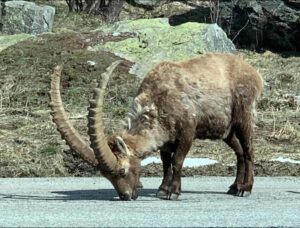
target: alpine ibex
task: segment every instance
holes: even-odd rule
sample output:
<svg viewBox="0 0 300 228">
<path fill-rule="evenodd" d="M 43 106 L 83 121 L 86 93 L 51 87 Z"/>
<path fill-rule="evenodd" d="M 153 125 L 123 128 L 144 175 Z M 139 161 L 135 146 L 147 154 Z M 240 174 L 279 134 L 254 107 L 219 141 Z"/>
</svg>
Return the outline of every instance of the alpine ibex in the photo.
<svg viewBox="0 0 300 228">
<path fill-rule="evenodd" d="M 105 89 L 110 75 L 120 61 L 114 62 L 102 76 L 102 85 L 94 91 L 94 96 L 90 103 L 88 118 L 88 132 L 91 143 L 91 149 L 76 131 L 68 119 L 62 105 L 59 88 L 61 67 L 57 67 L 52 77 L 50 96 L 53 119 L 57 126 L 60 133 L 70 147 L 76 151 L 86 160 L 92 164 L 98 165 L 103 175 L 110 180 L 122 200 L 129 200 L 138 198 L 137 190 L 139 186 L 141 160 L 154 151 L 160 151 L 163 167 L 164 177 L 157 193 L 158 198 L 171 199 L 177 199 L 181 191 L 181 172 L 184 160 L 194 139 L 222 139 L 235 151 L 237 158 L 237 172 L 235 181 L 230 187 L 228 193 L 240 196 L 250 195 L 254 181 L 253 164 L 254 155 L 253 142 L 253 132 L 255 108 L 255 102 L 260 96 L 263 85 L 262 79 L 255 69 L 240 58 L 231 54 L 209 53 L 183 62 L 162 62 L 149 72 L 141 84 L 133 105 L 133 110 L 129 113 L 127 127 L 106 140 L 102 123 L 102 107 Z"/>
</svg>

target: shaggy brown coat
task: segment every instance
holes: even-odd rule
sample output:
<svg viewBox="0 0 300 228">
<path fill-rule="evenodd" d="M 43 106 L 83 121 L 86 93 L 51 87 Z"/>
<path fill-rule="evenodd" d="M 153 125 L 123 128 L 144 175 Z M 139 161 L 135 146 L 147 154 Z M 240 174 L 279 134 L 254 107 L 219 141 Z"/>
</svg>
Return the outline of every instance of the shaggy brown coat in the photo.
<svg viewBox="0 0 300 228">
<path fill-rule="evenodd" d="M 173 193 L 180 194 L 180 179 L 182 166 L 185 157 L 191 146 L 192 142 L 195 138 L 204 139 L 222 139 L 236 152 L 238 163 L 237 179 L 234 184 L 230 187 L 230 191 L 243 196 L 244 191 L 251 192 L 253 184 L 253 133 L 255 100 L 260 96 L 263 86 L 262 78 L 257 74 L 256 70 L 240 58 L 231 54 L 214 54 L 211 53 L 185 61 L 179 62 L 162 62 L 149 72 L 142 83 L 135 101 L 141 108 L 140 114 L 131 119 L 131 127 L 120 135 L 123 139 L 129 150 L 134 152 L 135 156 L 143 159 L 152 152 L 160 149 L 164 167 L 164 179 L 158 194 L 171 198 Z M 154 109 L 150 109 L 151 105 Z"/>
<path fill-rule="evenodd" d="M 127 128 L 114 135 L 106 143 L 101 119 L 103 98 L 106 85 L 95 93 L 95 100 L 91 102 L 89 117 L 89 131 L 91 138 L 91 146 L 98 159 L 101 171 L 112 183 L 122 199 L 128 200 L 137 198 L 137 188 L 139 187 L 140 165 L 141 160 L 159 149 L 163 163 L 164 177 L 157 194 L 158 197 L 168 199 L 177 199 L 181 191 L 181 171 L 184 160 L 194 139 L 222 139 L 235 151 L 237 158 L 237 174 L 235 182 L 231 185 L 228 193 L 242 196 L 250 194 L 254 182 L 253 169 L 254 150 L 253 145 L 253 132 L 255 108 L 255 102 L 260 96 L 263 86 L 262 78 L 250 65 L 237 56 L 231 54 L 210 53 L 181 62 L 162 62 L 147 74 L 141 85 L 132 110 L 129 114 Z"/>
</svg>

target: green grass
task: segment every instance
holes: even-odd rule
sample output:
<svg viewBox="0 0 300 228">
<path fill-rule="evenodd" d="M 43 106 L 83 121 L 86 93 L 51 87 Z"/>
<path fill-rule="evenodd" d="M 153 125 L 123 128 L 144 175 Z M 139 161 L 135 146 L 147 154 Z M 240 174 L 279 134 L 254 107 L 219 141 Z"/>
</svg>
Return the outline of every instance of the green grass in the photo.
<svg viewBox="0 0 300 228">
<path fill-rule="evenodd" d="M 45 145 L 47 146 L 42 147 L 41 152 L 42 153 L 47 156 L 53 155 L 57 153 L 58 152 L 58 148 L 56 146 L 50 145 Z"/>
</svg>

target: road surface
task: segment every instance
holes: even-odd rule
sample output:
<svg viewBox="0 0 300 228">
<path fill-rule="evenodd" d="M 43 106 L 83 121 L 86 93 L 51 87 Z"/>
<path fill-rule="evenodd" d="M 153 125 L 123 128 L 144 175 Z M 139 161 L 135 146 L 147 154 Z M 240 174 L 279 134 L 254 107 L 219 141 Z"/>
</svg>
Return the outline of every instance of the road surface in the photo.
<svg viewBox="0 0 300 228">
<path fill-rule="evenodd" d="M 140 191 L 139 198 L 135 201 L 124 202 L 119 200 L 116 193 L 109 182 L 103 178 L 11 178 L 0 179 L 0 227 L 75 227 L 177 227 L 202 227 L 230 226 L 241 227 L 268 227 L 273 226 L 300 227 L 300 177 L 281 177 L 277 178 L 271 177 L 263 178 L 256 177 L 252 195 L 246 198 L 236 197 L 225 194 L 229 186 L 233 181 L 233 177 L 193 177 L 183 178 L 182 187 L 183 191 L 179 201 L 168 201 L 155 198 L 156 189 L 161 182 L 161 178 L 142 178 L 144 189 Z"/>
</svg>

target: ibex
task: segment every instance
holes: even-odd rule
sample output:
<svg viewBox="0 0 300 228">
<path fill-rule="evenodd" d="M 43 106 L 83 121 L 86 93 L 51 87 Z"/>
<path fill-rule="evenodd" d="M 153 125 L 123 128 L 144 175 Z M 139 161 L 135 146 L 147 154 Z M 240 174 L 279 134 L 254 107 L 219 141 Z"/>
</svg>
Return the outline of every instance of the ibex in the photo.
<svg viewBox="0 0 300 228">
<path fill-rule="evenodd" d="M 237 157 L 237 170 L 235 182 L 229 187 L 228 193 L 240 196 L 245 196 L 251 193 L 254 180 L 253 165 L 254 155 L 253 142 L 255 111 L 255 102 L 260 96 L 263 86 L 263 80 L 254 68 L 237 56 L 231 54 L 209 53 L 204 55 L 181 62 L 161 62 L 147 74 L 140 86 L 137 97 L 134 99 L 133 110 L 129 112 L 127 125 L 125 129 L 115 134 L 107 140 L 105 136 L 102 121 L 102 108 L 106 86 L 110 75 L 120 61 L 114 62 L 102 76 L 102 85 L 94 90 L 94 95 L 90 103 L 88 118 L 88 132 L 92 146 L 90 148 L 76 131 L 68 119 L 62 105 L 60 94 L 60 81 L 61 67 L 57 67 L 52 76 L 50 96 L 53 119 L 57 126 L 58 130 L 71 148 L 76 151 L 86 160 L 92 164 L 98 165 L 101 172 L 113 185 L 118 193 L 121 200 L 137 199 L 138 195 L 141 161 L 155 151 L 159 151 L 163 164 L 163 179 L 156 196 L 165 199 L 177 200 L 181 192 L 181 172 L 184 160 L 194 139 L 221 139 L 233 149 Z"/>
</svg>

